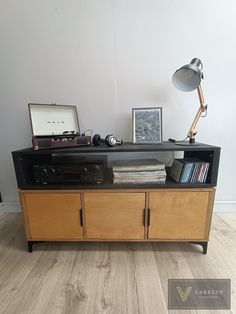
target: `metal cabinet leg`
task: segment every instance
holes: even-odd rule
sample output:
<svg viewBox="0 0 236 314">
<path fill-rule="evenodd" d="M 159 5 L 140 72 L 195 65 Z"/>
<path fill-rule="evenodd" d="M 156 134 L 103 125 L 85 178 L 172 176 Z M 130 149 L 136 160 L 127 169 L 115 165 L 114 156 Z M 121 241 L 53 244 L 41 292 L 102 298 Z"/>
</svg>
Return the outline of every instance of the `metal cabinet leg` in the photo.
<svg viewBox="0 0 236 314">
<path fill-rule="evenodd" d="M 28 246 L 28 252 L 31 253 L 32 253 L 33 249 L 33 246 L 34 242 L 33 241 L 29 241 L 27 242 Z"/>
<path fill-rule="evenodd" d="M 33 245 L 38 243 L 42 243 L 44 241 L 27 241 L 28 247 L 28 252 L 32 253 L 33 251 Z"/>
<path fill-rule="evenodd" d="M 203 253 L 206 254 L 207 254 L 208 242 L 203 242 L 202 245 L 203 249 Z"/>
<path fill-rule="evenodd" d="M 203 254 L 207 254 L 208 242 L 209 241 L 204 242 L 189 242 L 193 244 L 201 245 L 203 249 Z"/>
</svg>

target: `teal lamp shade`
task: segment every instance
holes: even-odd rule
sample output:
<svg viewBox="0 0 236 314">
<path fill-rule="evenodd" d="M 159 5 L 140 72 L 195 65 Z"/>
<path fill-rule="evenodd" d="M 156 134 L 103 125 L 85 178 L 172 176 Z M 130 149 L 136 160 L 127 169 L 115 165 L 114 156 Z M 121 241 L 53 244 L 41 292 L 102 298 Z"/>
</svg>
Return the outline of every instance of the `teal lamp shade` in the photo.
<svg viewBox="0 0 236 314">
<path fill-rule="evenodd" d="M 197 58 L 195 58 L 188 64 L 183 66 L 175 72 L 172 78 L 173 85 L 178 89 L 182 91 L 189 92 L 194 90 L 198 88 L 200 84 L 203 77 L 203 72 L 202 74 L 203 66 L 201 60 Z"/>
</svg>

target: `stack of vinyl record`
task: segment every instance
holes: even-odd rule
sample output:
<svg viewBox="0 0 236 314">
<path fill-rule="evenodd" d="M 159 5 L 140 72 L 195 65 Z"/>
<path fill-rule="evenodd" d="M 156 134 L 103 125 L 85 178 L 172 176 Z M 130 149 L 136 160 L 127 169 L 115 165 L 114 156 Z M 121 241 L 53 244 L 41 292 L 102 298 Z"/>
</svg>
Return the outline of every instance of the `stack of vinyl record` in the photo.
<svg viewBox="0 0 236 314">
<path fill-rule="evenodd" d="M 127 161 L 123 160 L 115 162 L 113 166 L 113 182 L 121 184 L 123 183 L 142 184 L 148 183 L 159 184 L 164 184 L 166 179 L 165 164 L 160 162 L 155 159 L 145 159 L 143 160 L 139 160 Z"/>
<path fill-rule="evenodd" d="M 209 168 L 209 162 L 207 162 L 192 158 L 183 158 L 181 159 L 174 159 L 173 162 L 169 175 L 177 182 L 182 183 L 204 183 L 207 181 L 207 177 Z"/>
</svg>

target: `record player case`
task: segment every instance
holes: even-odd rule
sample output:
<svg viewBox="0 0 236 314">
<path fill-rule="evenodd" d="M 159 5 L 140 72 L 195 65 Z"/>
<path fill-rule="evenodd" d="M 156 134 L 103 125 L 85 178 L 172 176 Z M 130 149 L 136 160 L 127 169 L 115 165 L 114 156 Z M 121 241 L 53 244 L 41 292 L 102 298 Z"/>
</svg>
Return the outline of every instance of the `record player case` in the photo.
<svg viewBox="0 0 236 314">
<path fill-rule="evenodd" d="M 32 133 L 32 139 L 33 149 L 36 150 L 55 148 L 86 146 L 91 144 L 91 136 L 85 135 L 81 135 L 79 125 L 78 115 L 76 106 L 72 105 L 42 104 L 35 104 L 31 103 L 28 105 L 29 111 L 30 121 Z"/>
</svg>

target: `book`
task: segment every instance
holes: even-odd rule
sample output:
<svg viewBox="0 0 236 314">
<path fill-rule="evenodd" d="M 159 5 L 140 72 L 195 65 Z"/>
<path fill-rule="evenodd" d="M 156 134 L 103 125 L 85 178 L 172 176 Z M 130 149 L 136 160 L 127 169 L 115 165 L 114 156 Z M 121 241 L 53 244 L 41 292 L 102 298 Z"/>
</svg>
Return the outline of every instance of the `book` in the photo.
<svg viewBox="0 0 236 314">
<path fill-rule="evenodd" d="M 118 160 L 114 162 L 113 163 L 113 172 L 124 172 L 128 171 L 130 172 L 135 171 L 133 172 L 142 171 L 150 171 L 161 170 L 165 170 L 165 165 L 166 164 L 162 163 L 156 159 L 140 159 L 138 160 L 131 160 L 133 161 L 127 160 Z"/>
<path fill-rule="evenodd" d="M 210 164 L 208 161 L 206 164 L 205 174 L 204 175 L 203 182 L 206 182 L 209 169 Z"/>
<path fill-rule="evenodd" d="M 184 165 L 179 159 L 174 159 L 172 165 L 170 169 L 169 176 L 173 179 L 175 180 L 173 181 L 179 182 L 180 180 L 180 179 Z"/>
<path fill-rule="evenodd" d="M 191 162 L 184 160 L 182 161 L 184 165 L 183 168 L 182 173 L 180 178 L 180 182 L 182 183 L 186 183 L 189 182 L 190 177 L 192 172 L 192 170 L 194 166 L 194 162 Z"/>
<path fill-rule="evenodd" d="M 172 165 L 170 169 L 169 175 L 174 181 L 182 183 L 186 183 L 189 182 L 193 169 L 195 161 L 195 159 L 183 158 L 179 158 L 181 159 L 174 159 Z"/>
<path fill-rule="evenodd" d="M 201 164 L 201 165 L 197 179 L 197 181 L 195 182 L 202 183 L 206 182 L 206 180 L 208 172 L 209 167 L 209 163 L 205 162 Z"/>
<path fill-rule="evenodd" d="M 197 175 L 199 170 L 199 168 L 201 164 L 200 162 L 195 162 L 194 168 L 192 174 L 190 181 L 192 183 L 196 182 Z"/>
</svg>

